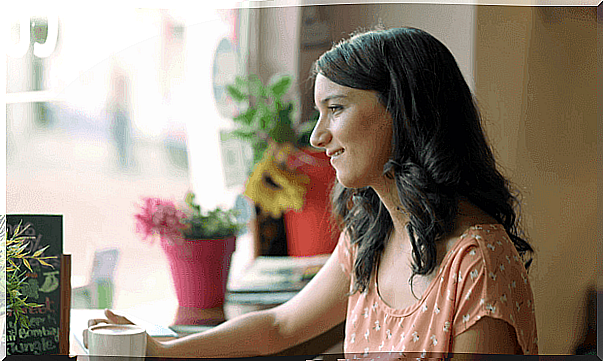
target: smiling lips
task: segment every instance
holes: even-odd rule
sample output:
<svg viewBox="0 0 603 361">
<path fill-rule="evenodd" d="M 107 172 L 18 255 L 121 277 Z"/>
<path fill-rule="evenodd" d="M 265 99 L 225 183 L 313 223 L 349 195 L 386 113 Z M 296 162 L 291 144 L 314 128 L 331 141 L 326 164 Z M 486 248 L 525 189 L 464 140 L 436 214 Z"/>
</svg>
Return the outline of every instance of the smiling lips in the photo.
<svg viewBox="0 0 603 361">
<path fill-rule="evenodd" d="M 333 153 L 329 154 L 326 154 L 331 158 L 336 157 L 344 153 L 344 149 L 341 149 Z"/>
</svg>

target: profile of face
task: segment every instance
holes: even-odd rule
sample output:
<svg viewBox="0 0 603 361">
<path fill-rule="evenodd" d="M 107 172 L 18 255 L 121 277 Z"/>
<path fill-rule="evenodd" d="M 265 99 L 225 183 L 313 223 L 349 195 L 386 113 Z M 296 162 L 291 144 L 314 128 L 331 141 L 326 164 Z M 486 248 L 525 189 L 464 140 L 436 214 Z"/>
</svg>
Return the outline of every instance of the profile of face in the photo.
<svg viewBox="0 0 603 361">
<path fill-rule="evenodd" d="M 392 131 L 392 119 L 390 114 L 379 100 L 376 92 L 368 90 L 355 89 L 337 84 L 321 74 L 318 74 L 315 81 L 315 103 L 320 115 L 319 119 L 311 135 L 310 142 L 315 147 L 325 149 L 327 155 L 336 171 L 338 181 L 344 186 L 350 188 L 359 188 L 369 186 L 374 188 L 384 186 L 383 166 L 390 159 L 391 153 Z"/>
</svg>

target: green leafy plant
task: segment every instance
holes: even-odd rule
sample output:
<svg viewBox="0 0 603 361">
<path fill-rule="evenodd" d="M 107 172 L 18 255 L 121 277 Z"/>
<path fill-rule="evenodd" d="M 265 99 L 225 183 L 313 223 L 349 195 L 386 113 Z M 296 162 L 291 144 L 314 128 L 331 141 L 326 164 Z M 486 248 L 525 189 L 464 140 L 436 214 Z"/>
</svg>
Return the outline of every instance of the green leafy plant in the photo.
<svg viewBox="0 0 603 361">
<path fill-rule="evenodd" d="M 179 207 L 172 201 L 149 197 L 144 199 L 144 203 L 140 208 L 140 212 L 135 215 L 138 233 L 142 234 L 143 240 L 154 239 L 150 236 L 158 235 L 177 242 L 183 239 L 221 239 L 234 236 L 244 227 L 237 219 L 237 211 L 233 209 L 227 210 L 217 207 L 212 210 L 205 211 L 195 201 L 195 195 L 190 191 L 185 198 L 185 207 Z"/>
<path fill-rule="evenodd" d="M 189 192 L 185 198 L 185 202 L 188 206 L 190 210 L 188 217 L 183 221 L 190 226 L 182 231 L 187 239 L 218 239 L 230 237 L 236 235 L 241 229 L 243 225 L 239 223 L 237 219 L 238 211 L 234 209 L 224 210 L 220 207 L 204 212 L 198 204 L 194 201 L 195 197 L 194 193 Z"/>
<path fill-rule="evenodd" d="M 32 255 L 27 249 L 32 238 L 24 235 L 28 227 L 22 227 L 21 222 L 13 231 L 8 238 L 5 230 L 2 234 L 2 250 L 3 254 L 2 271 L 6 273 L 6 283 L 2 285 L 2 290 L 6 295 L 6 310 L 14 315 L 16 322 L 27 328 L 29 327 L 29 321 L 24 309 L 31 307 L 40 307 L 43 305 L 27 302 L 27 297 L 22 294 L 23 286 L 27 278 L 27 272 L 21 268 L 23 266 L 32 273 L 31 261 L 36 261 L 45 266 L 54 267 L 45 260 L 57 257 L 55 256 L 43 256 L 43 253 L 48 247 L 35 251 Z M 6 230 L 6 218 L 2 215 L 2 228 Z"/>
<path fill-rule="evenodd" d="M 243 111 L 233 119 L 239 127 L 231 132 L 232 136 L 248 141 L 252 146 L 254 157 L 253 165 L 259 162 L 262 158 L 271 141 L 279 144 L 290 143 L 300 149 L 309 145 L 309 137 L 317 121 L 317 116 L 307 121 L 293 124 L 294 105 L 292 101 L 285 101 L 284 97 L 292 86 L 292 77 L 288 75 L 279 76 L 265 86 L 255 74 L 247 77 L 236 77 L 235 82 L 227 86 L 227 92 L 234 101 L 240 105 Z"/>
</svg>

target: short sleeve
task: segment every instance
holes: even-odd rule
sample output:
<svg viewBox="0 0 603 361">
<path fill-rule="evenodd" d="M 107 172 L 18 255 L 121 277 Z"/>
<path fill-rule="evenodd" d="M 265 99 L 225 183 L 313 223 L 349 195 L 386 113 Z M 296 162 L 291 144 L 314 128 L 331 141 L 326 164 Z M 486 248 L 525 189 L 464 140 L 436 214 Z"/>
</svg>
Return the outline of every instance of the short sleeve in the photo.
<svg viewBox="0 0 603 361">
<path fill-rule="evenodd" d="M 460 334 L 469 328 L 482 318 L 487 316 L 505 321 L 514 327 L 517 335 L 518 341 L 525 354 L 532 354 L 537 353 L 537 343 L 533 296 L 524 266 L 513 244 L 503 231 L 490 234 L 480 232 L 469 236 L 474 238 L 468 245 L 460 250 L 458 255 L 458 281 L 456 285 L 456 302 L 453 323 L 453 336 Z"/>
<path fill-rule="evenodd" d="M 349 239 L 345 231 L 340 234 L 337 246 L 333 253 L 338 257 L 338 261 L 340 265 L 342 270 L 345 274 L 349 276 L 352 274 L 353 264 L 353 252 L 352 247 L 350 243 Z"/>
</svg>

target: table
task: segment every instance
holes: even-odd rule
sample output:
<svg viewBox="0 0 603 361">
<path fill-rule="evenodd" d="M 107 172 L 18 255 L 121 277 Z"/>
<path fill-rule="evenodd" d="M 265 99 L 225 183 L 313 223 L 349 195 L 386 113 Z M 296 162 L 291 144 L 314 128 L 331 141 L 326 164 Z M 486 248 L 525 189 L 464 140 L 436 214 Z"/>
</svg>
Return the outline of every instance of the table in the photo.
<svg viewBox="0 0 603 361">
<path fill-rule="evenodd" d="M 323 353 L 339 353 L 343 352 L 342 341 L 344 337 L 344 322 L 324 334 L 317 337 L 302 344 L 291 348 L 279 353 L 278 356 L 303 355 L 311 355 Z M 94 318 L 102 318 L 105 310 L 89 309 L 71 309 L 71 316 L 70 339 L 70 347 L 69 354 L 72 356 L 78 356 L 78 360 L 86 360 L 87 351 L 83 346 L 82 334 L 87 325 L 88 320 Z M 146 329 L 148 333 L 161 340 L 168 340 L 183 336 L 188 334 L 200 332 L 209 329 L 214 326 L 209 325 L 205 326 L 197 325 L 182 325 L 172 326 L 158 325 L 131 315 L 126 311 L 115 310 L 114 312 L 127 317 L 138 325 Z"/>
<path fill-rule="evenodd" d="M 302 258 L 282 257 L 259 257 L 250 268 L 245 271 L 244 276 L 229 283 L 224 307 L 206 310 L 184 309 L 176 305 L 158 303 L 139 307 L 134 310 L 114 310 L 115 313 L 125 316 L 136 324 L 145 328 L 150 335 L 163 339 L 169 339 L 203 331 L 228 319 L 234 318 L 246 313 L 274 307 L 287 301 L 296 295 L 328 259 L 327 255 Z M 278 355 L 305 355 L 318 354 L 323 352 L 342 353 L 342 341 L 344 337 L 344 324 L 342 323 L 326 333 L 302 344 L 283 351 Z M 87 320 L 94 318 L 104 318 L 103 310 L 85 310 L 71 309 L 71 339 L 70 355 L 83 355 L 87 351 L 83 348 L 82 333 L 87 326 Z M 152 321 L 158 319 L 157 311 L 162 310 L 163 315 L 174 315 L 173 320 L 187 320 L 196 325 L 178 325 L 156 324 Z M 163 323 L 167 322 L 163 316 Z"/>
<path fill-rule="evenodd" d="M 70 346 L 69 355 L 86 355 L 88 351 L 84 348 L 82 336 L 83 332 L 87 327 L 87 323 L 89 319 L 98 318 L 104 318 L 104 310 L 100 309 L 71 309 L 70 336 Z M 155 324 L 144 319 L 134 316 L 123 310 L 114 310 L 115 314 L 123 315 L 146 330 L 149 335 L 163 339 L 173 339 L 179 336 L 176 332 L 172 330 L 167 326 Z"/>
</svg>

